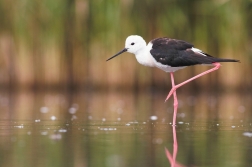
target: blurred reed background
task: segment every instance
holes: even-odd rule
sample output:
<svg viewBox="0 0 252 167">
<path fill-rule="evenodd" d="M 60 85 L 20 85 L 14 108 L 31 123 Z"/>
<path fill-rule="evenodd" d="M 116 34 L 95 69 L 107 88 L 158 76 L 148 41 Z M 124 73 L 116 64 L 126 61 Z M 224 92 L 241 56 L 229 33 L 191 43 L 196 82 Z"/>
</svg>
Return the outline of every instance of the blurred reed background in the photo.
<svg viewBox="0 0 252 167">
<path fill-rule="evenodd" d="M 189 166 L 251 166 L 252 152 L 251 138 L 245 137 L 244 132 L 251 135 L 252 101 L 251 91 L 252 87 L 252 0 L 0 0 L 0 140 L 0 166 L 37 167 L 51 166 L 56 167 L 90 166 L 119 167 L 132 166 L 160 167 L 170 165 L 164 153 L 164 148 L 172 149 L 173 139 L 171 125 L 173 110 L 173 99 L 164 104 L 165 98 L 171 87 L 170 75 L 160 70 L 139 65 L 132 54 L 126 53 L 108 62 L 105 60 L 123 49 L 126 37 L 133 34 L 141 35 L 146 41 L 163 36 L 185 40 L 215 57 L 238 59 L 242 63 L 223 63 L 219 70 L 194 81 L 178 90 L 179 106 L 177 117 L 178 125 L 178 161 Z M 175 72 L 175 82 L 179 83 L 209 68 L 209 66 L 194 66 Z M 158 120 L 150 120 L 151 116 L 155 116 Z M 220 89 L 225 93 L 216 93 Z"/>
<path fill-rule="evenodd" d="M 251 89 L 252 77 L 251 78 L 252 48 L 252 0 L 160 0 L 156 1 L 148 0 L 53 0 L 22 0 L 16 1 L 0 0 L 0 88 L 41 90 L 48 89 L 61 89 L 65 90 L 94 89 L 103 90 L 115 88 L 125 89 L 160 88 L 170 90 L 170 76 L 158 69 L 144 67 L 138 64 L 133 56 L 127 53 L 109 62 L 105 60 L 123 48 L 125 40 L 128 35 L 135 34 L 141 35 L 146 41 L 163 36 L 185 40 L 193 44 L 197 47 L 216 57 L 239 59 L 242 63 L 224 63 L 220 70 L 189 84 L 185 89 L 194 90 L 198 89 L 213 90 L 222 89 L 226 87 L 231 90 L 247 91 Z M 187 68 L 176 73 L 176 82 L 178 83 L 209 68 L 201 66 Z"/>
</svg>

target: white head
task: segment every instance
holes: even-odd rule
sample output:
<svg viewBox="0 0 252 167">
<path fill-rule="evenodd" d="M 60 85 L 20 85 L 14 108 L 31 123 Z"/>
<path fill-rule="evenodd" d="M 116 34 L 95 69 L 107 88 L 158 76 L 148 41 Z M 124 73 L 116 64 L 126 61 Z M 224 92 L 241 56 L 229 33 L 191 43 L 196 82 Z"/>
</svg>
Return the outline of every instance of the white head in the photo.
<svg viewBox="0 0 252 167">
<path fill-rule="evenodd" d="M 136 35 L 132 35 L 128 37 L 127 38 L 125 42 L 125 47 L 127 50 L 127 52 L 135 54 L 137 51 L 145 47 L 146 47 L 146 43 L 144 39 L 140 36 Z"/>
<path fill-rule="evenodd" d="M 136 35 L 130 35 L 132 36 L 128 36 L 125 42 L 125 48 L 119 52 L 115 55 L 108 59 L 106 60 L 108 61 L 124 52 L 127 52 L 135 54 L 140 50 L 146 47 L 146 43 L 144 39 L 140 36 Z"/>
</svg>

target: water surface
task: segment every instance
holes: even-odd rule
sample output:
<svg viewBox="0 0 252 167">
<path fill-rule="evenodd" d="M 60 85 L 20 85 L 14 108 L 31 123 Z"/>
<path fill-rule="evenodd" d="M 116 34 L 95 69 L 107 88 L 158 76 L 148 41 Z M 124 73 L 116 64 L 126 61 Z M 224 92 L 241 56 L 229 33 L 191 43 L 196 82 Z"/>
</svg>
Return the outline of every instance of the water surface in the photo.
<svg viewBox="0 0 252 167">
<path fill-rule="evenodd" d="M 106 167 L 150 166 L 172 166 L 165 153 L 165 147 L 172 155 L 174 151 L 174 134 L 176 135 L 177 148 L 176 163 L 182 166 L 252 166 L 252 136 L 251 95 L 232 93 L 211 94 L 207 93 L 198 94 L 186 93 L 178 93 L 179 104 L 177 125 L 174 132 L 172 124 L 173 99 L 164 104 L 166 93 L 140 92 L 136 93 L 111 91 L 99 93 L 95 92 L 80 92 L 71 94 L 62 92 L 49 92 L 37 93 L 29 92 L 9 93 L 3 92 L 0 96 L 1 117 L 0 122 L 0 166 L 26 167 L 43 166 L 70 166 Z"/>
</svg>

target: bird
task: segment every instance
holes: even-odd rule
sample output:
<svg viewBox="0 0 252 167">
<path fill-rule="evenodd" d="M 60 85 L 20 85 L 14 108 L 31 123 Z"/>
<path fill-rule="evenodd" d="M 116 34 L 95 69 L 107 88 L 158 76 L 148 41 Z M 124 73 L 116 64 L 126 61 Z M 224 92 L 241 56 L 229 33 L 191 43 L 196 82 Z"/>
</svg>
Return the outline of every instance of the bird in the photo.
<svg viewBox="0 0 252 167">
<path fill-rule="evenodd" d="M 190 43 L 183 40 L 174 39 L 166 37 L 157 38 L 152 40 L 147 44 L 145 40 L 141 36 L 137 35 L 131 35 L 126 38 L 125 44 L 125 48 L 113 56 L 107 59 L 106 61 L 110 60 L 125 52 L 128 52 L 134 54 L 138 62 L 142 65 L 152 67 L 156 67 L 166 72 L 170 73 L 172 85 L 172 88 L 166 98 L 165 103 L 170 97 L 173 93 L 174 99 L 174 106 L 173 125 L 175 125 L 176 115 L 178 103 L 176 92 L 178 88 L 190 82 L 195 79 L 200 77 L 204 75 L 219 69 L 221 65 L 220 62 L 240 62 L 239 60 L 218 58 L 212 56 L 206 53 L 199 49 L 195 48 L 193 44 Z M 179 84 L 175 85 L 174 78 L 174 72 L 189 66 L 193 66 L 194 65 L 213 65 L 214 67 L 191 78 Z"/>
</svg>

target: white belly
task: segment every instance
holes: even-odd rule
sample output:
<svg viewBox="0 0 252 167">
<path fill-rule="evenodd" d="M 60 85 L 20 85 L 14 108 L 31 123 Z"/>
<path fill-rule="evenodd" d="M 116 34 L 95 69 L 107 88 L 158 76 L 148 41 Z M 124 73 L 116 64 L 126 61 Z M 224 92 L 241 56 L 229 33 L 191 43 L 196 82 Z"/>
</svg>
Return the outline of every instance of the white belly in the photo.
<svg viewBox="0 0 252 167">
<path fill-rule="evenodd" d="M 174 72 L 181 69 L 185 68 L 187 66 L 179 67 L 173 67 L 166 65 L 164 65 L 160 63 L 155 61 L 155 67 L 156 67 L 166 72 Z"/>
</svg>

